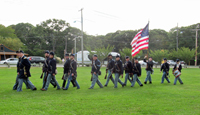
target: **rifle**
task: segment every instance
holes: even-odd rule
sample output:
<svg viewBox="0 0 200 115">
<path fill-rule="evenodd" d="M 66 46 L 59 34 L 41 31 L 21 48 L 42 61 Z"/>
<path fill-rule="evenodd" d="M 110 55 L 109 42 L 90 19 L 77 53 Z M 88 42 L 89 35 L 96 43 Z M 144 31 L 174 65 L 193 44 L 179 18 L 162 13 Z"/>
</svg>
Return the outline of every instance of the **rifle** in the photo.
<svg viewBox="0 0 200 115">
<path fill-rule="evenodd" d="M 62 80 L 64 80 L 64 75 L 63 73 Z"/>
<path fill-rule="evenodd" d="M 91 76 L 91 80 L 92 82 L 93 75 Z M 92 59 L 92 67 L 93 65 L 93 57 Z M 92 71 L 91 74 L 93 73 Z"/>
<path fill-rule="evenodd" d="M 106 74 L 104 79 L 108 78 L 107 77 L 108 69 L 106 69 Z M 107 62 L 107 68 L 108 66 L 109 60 L 109 56 Z"/>
<path fill-rule="evenodd" d="M 42 80 L 43 76 L 43 71 L 40 77 Z"/>
<path fill-rule="evenodd" d="M 44 82 L 43 89 L 45 87 L 48 75 L 48 72 L 46 72 L 46 76 L 44 78 Z"/>
</svg>

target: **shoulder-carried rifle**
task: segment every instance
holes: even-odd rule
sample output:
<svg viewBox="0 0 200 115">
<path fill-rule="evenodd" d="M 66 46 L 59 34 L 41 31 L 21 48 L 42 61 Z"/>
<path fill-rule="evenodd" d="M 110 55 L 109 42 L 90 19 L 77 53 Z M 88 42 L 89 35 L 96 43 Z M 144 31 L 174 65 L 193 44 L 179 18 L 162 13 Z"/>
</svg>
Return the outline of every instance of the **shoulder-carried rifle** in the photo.
<svg viewBox="0 0 200 115">
<path fill-rule="evenodd" d="M 93 75 L 91 76 L 91 80 L 92 82 Z M 92 67 L 93 65 L 93 57 L 92 59 Z M 90 73 L 93 74 L 93 72 Z"/>
<path fill-rule="evenodd" d="M 107 77 L 108 69 L 109 59 L 108 57 L 107 63 L 106 74 L 104 79 L 108 78 Z"/>
<path fill-rule="evenodd" d="M 43 71 L 40 77 L 41 80 L 43 77 Z"/>
</svg>

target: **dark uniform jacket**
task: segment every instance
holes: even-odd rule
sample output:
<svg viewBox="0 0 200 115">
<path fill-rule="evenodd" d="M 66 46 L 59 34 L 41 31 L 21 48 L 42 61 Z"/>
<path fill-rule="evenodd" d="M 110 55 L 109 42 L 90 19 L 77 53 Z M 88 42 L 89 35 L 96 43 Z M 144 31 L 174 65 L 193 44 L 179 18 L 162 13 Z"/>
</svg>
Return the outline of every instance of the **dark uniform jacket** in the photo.
<svg viewBox="0 0 200 115">
<path fill-rule="evenodd" d="M 131 61 L 127 61 L 124 63 L 124 67 L 125 73 L 131 73 L 132 71 L 132 62 Z"/>
<path fill-rule="evenodd" d="M 18 58 L 17 69 L 17 74 L 19 72 L 20 68 L 19 69 L 19 65 L 21 62 L 21 58 Z"/>
<path fill-rule="evenodd" d="M 161 67 L 161 70 L 160 71 L 164 70 L 162 71 L 164 72 L 169 72 L 169 68 L 170 70 L 169 65 L 168 63 L 163 63 Z"/>
<path fill-rule="evenodd" d="M 64 65 L 64 74 L 68 73 L 70 68 L 70 59 L 67 59 Z"/>
<path fill-rule="evenodd" d="M 92 71 L 92 72 L 96 72 L 98 75 L 101 65 L 100 61 L 98 59 L 94 61 L 93 60 Z"/>
<path fill-rule="evenodd" d="M 48 70 L 49 57 L 45 58 L 45 60 L 43 66 L 43 72 L 47 72 Z"/>
<path fill-rule="evenodd" d="M 56 60 L 53 58 L 49 58 L 48 67 L 48 72 L 51 74 L 56 74 Z"/>
<path fill-rule="evenodd" d="M 148 71 L 152 71 L 153 67 L 153 61 L 149 61 L 147 62 L 145 58 L 144 61 L 145 63 L 146 61 L 147 65 L 146 70 Z"/>
<path fill-rule="evenodd" d="M 19 73 L 19 78 L 26 78 L 31 76 L 30 71 L 31 64 L 27 58 L 28 57 L 24 56 L 21 58 L 21 60 L 18 65 L 19 67 L 19 71 L 18 69 Z"/>
<path fill-rule="evenodd" d="M 115 63 L 113 59 L 109 59 L 107 67 L 107 69 L 112 69 L 114 67 Z"/>
<path fill-rule="evenodd" d="M 141 67 L 140 63 L 133 63 L 132 72 L 134 74 L 138 74 L 136 75 L 141 76 Z"/>
<path fill-rule="evenodd" d="M 73 73 L 76 78 L 77 75 L 77 70 L 76 72 L 77 68 L 77 62 L 75 60 L 71 60 L 70 63 L 70 68 L 69 69 L 70 73 Z"/>
<path fill-rule="evenodd" d="M 178 69 L 181 73 L 182 67 L 182 65 L 180 63 Z M 173 71 L 177 68 L 177 64 L 175 64 L 173 70 Z"/>
<path fill-rule="evenodd" d="M 123 74 L 123 70 L 122 61 L 120 60 L 116 61 L 115 60 L 115 64 L 113 68 L 113 72 L 116 73 Z"/>
</svg>

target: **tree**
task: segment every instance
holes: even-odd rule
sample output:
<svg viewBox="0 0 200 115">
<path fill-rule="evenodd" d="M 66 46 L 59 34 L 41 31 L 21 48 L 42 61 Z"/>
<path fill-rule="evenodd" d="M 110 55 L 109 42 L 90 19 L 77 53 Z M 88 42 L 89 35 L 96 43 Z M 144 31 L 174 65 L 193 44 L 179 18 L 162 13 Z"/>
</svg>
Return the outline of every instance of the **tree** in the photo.
<svg viewBox="0 0 200 115">
<path fill-rule="evenodd" d="M 63 20 L 53 19 L 48 19 L 50 20 L 43 21 L 40 26 L 46 30 L 46 32 L 48 32 L 50 36 L 49 37 L 53 39 L 51 39 L 53 50 L 52 48 L 53 52 L 55 52 L 55 48 L 57 44 L 57 42 L 58 40 L 63 38 L 64 37 L 60 35 L 62 34 L 63 35 L 62 31 L 63 32 L 67 27 L 68 29 L 69 24 L 67 23 Z"/>
<path fill-rule="evenodd" d="M 189 50 L 191 49 L 184 47 L 180 47 L 182 48 L 178 49 L 178 53 L 176 50 L 172 50 L 171 52 L 171 56 L 176 57 L 174 58 L 178 58 L 184 61 L 188 64 L 190 65 L 190 59 L 191 61 L 193 57 L 194 58 L 196 50 L 196 49 Z"/>
<path fill-rule="evenodd" d="M 10 38 L 4 38 L 0 36 L 0 44 L 2 44 L 8 47 L 13 50 L 17 50 L 22 49 L 25 47 L 21 41 L 19 40 L 21 39 L 15 38 L 16 39 Z"/>
<path fill-rule="evenodd" d="M 96 54 L 98 55 L 98 59 L 101 61 L 101 65 L 102 65 L 105 58 L 107 58 L 108 55 L 111 51 L 112 53 L 112 51 L 114 47 L 115 46 L 112 46 L 108 45 L 107 47 L 95 48 L 93 52 L 90 47 L 85 46 L 87 50 L 88 50 L 90 54 L 90 58 L 92 58 L 93 55 Z"/>
<path fill-rule="evenodd" d="M 169 56 L 169 50 L 153 50 L 155 51 L 151 50 L 150 51 L 149 55 L 153 58 L 153 60 L 157 61 L 161 64 L 163 58 L 168 58 Z"/>
<path fill-rule="evenodd" d="M 5 27 L 5 26 L 0 24 L 0 36 L 4 38 L 8 37 L 11 38 L 17 38 L 17 36 L 15 34 L 15 30 L 10 27 Z"/>
<path fill-rule="evenodd" d="M 131 55 L 132 49 L 130 48 L 125 48 L 121 50 L 120 53 L 122 61 L 125 61 L 125 56 L 129 56 L 131 60 L 132 55 L 131 57 Z"/>
</svg>

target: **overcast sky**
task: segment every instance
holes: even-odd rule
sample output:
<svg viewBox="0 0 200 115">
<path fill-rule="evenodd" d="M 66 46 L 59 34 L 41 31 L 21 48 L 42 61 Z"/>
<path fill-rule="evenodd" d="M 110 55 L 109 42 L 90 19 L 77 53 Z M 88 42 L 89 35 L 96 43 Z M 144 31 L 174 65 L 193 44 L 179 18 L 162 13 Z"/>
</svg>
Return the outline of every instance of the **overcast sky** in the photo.
<svg viewBox="0 0 200 115">
<path fill-rule="evenodd" d="M 30 23 L 34 25 L 39 24 L 43 21 L 54 18 L 58 19 L 62 19 L 71 24 L 71 26 L 76 27 L 81 29 L 81 14 L 78 10 L 84 8 L 83 12 L 84 24 L 83 30 L 87 33 L 93 35 L 104 35 L 110 32 L 114 32 L 118 30 L 133 30 L 137 29 L 144 28 L 146 24 L 150 21 L 150 29 L 163 29 L 167 31 L 179 24 L 179 26 L 186 26 L 200 22 L 200 0 L 0 0 L 0 23 L 6 26 L 23 22 L 26 23 L 26 22 Z M 75 24 L 74 21 L 78 21 Z"/>
</svg>

